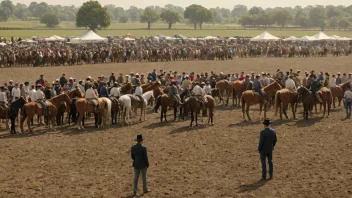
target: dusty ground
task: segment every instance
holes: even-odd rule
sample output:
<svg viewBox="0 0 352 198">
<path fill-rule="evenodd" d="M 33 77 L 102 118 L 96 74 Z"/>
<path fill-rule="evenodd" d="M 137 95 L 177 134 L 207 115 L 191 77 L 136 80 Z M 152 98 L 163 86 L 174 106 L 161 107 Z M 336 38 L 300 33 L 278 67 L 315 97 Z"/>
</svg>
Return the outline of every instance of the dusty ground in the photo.
<svg viewBox="0 0 352 198">
<path fill-rule="evenodd" d="M 321 114 L 315 115 L 308 121 L 303 121 L 300 112 L 297 120 L 290 119 L 281 121 L 274 117 L 271 109 L 268 116 L 274 119 L 273 128 L 277 130 L 278 142 L 274 152 L 274 180 L 264 183 L 259 181 L 261 174 L 259 155 L 257 151 L 258 138 L 262 125 L 257 114 L 258 106 L 252 107 L 251 114 L 255 121 L 248 123 L 242 122 L 240 109 L 219 106 L 215 113 L 215 126 L 205 126 L 187 129 L 188 121 L 171 122 L 159 125 L 158 114 L 147 114 L 148 121 L 141 123 L 137 123 L 130 127 L 114 127 L 95 130 L 90 123 L 87 131 L 79 132 L 76 127 L 48 132 L 36 127 L 34 135 L 22 134 L 8 137 L 8 132 L 1 128 L 0 151 L 0 197 L 129 197 L 132 193 L 132 182 L 133 174 L 131 166 L 130 149 L 137 134 L 142 133 L 145 137 L 145 144 L 149 150 L 150 166 L 148 173 L 148 184 L 153 192 L 143 197 L 352 197 L 352 183 L 351 124 L 351 120 L 343 121 L 344 113 L 341 108 L 333 110 L 330 118 L 320 119 Z M 62 73 L 79 78 L 108 74 L 113 71 L 117 73 L 140 72 L 146 73 L 154 68 L 169 70 L 202 72 L 211 70 L 229 72 L 251 71 L 260 72 L 264 70 L 274 72 L 277 68 L 288 69 L 336 71 L 347 72 L 351 71 L 352 57 L 329 58 L 297 59 L 242 59 L 230 61 L 188 62 L 104 65 L 46 68 L 22 68 L 0 69 L 1 84 L 9 79 L 34 81 L 41 72 L 50 80 L 60 77 Z"/>
</svg>

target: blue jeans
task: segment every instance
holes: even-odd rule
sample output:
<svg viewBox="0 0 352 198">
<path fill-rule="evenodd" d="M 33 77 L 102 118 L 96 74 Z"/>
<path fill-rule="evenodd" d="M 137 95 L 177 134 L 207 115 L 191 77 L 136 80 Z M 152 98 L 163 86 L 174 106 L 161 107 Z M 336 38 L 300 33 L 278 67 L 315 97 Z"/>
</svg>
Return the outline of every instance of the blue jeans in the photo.
<svg viewBox="0 0 352 198">
<path fill-rule="evenodd" d="M 140 173 L 142 173 L 143 188 L 143 192 L 146 192 L 148 190 L 147 185 L 146 175 L 147 169 L 145 168 L 143 169 L 134 169 L 134 188 L 133 190 L 134 194 L 137 192 L 138 188 L 138 182 Z"/>
<path fill-rule="evenodd" d="M 345 99 L 345 103 L 346 115 L 347 118 L 350 118 L 351 114 L 352 100 L 352 99 Z"/>
<path fill-rule="evenodd" d="M 266 168 L 266 158 L 268 158 L 269 170 L 269 176 L 272 177 L 273 175 L 273 167 L 272 156 L 272 152 L 268 153 L 260 153 L 260 157 L 262 166 L 262 178 L 266 178 L 267 171 Z"/>
</svg>

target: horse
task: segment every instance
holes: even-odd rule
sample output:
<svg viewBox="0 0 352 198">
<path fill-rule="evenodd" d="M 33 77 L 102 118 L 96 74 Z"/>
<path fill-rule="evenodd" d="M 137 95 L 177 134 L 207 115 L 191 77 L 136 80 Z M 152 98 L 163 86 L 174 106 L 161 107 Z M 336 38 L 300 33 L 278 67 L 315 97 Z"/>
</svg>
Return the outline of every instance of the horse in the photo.
<svg viewBox="0 0 352 198">
<path fill-rule="evenodd" d="M 220 81 L 216 83 L 216 88 L 218 88 L 222 99 L 224 95 L 224 94 L 225 90 L 228 95 L 231 89 L 231 83 L 229 81 L 225 80 L 220 80 Z"/>
<path fill-rule="evenodd" d="M 127 95 L 122 95 L 118 100 L 120 116 L 120 118 L 123 118 L 126 124 L 132 125 L 131 124 L 133 123 L 130 120 L 130 114 L 132 106 L 131 105 L 131 98 Z M 123 125 L 123 122 L 121 122 L 121 125 Z"/>
<path fill-rule="evenodd" d="M 339 108 L 341 106 L 341 102 L 345 92 L 347 90 L 347 86 L 351 84 L 349 81 L 345 82 L 344 84 L 338 85 L 335 87 L 330 87 L 330 90 L 332 94 L 333 100 L 332 105 L 333 103 L 333 107 L 336 108 L 335 103 L 336 99 L 336 97 L 339 104 L 338 103 Z"/>
<path fill-rule="evenodd" d="M 211 95 L 213 98 L 218 97 L 219 99 L 219 100 L 218 104 L 222 102 L 220 101 L 223 101 L 223 98 L 221 97 L 220 90 L 218 88 L 214 88 L 212 89 L 211 90 Z"/>
<path fill-rule="evenodd" d="M 71 104 L 71 100 L 67 94 L 62 94 L 57 96 L 56 96 L 46 101 L 47 105 L 48 104 L 47 108 L 48 114 L 48 122 L 49 128 L 53 129 L 55 118 L 56 118 L 57 110 L 59 107 L 62 101 L 64 101 Z M 21 128 L 21 132 L 23 132 L 23 124 L 26 118 L 27 118 L 27 125 L 30 133 L 34 133 L 30 127 L 30 122 L 35 114 L 40 116 L 43 115 L 43 107 L 39 106 L 39 103 L 35 102 L 30 102 L 26 104 L 25 104 L 23 108 L 23 116 L 20 123 Z"/>
<path fill-rule="evenodd" d="M 277 91 L 275 95 L 275 116 L 277 116 L 278 109 L 280 108 L 280 119 L 282 119 L 282 111 L 286 117 L 287 120 L 288 118 L 287 113 L 286 113 L 288 108 L 288 104 L 291 104 L 292 114 L 293 112 L 293 118 L 296 119 L 295 104 L 297 104 L 297 93 L 295 93 L 291 91 L 288 89 L 284 89 Z"/>
<path fill-rule="evenodd" d="M 233 100 L 233 106 L 237 106 L 241 103 L 240 102 L 241 96 L 244 91 L 248 90 L 249 87 L 248 84 L 243 81 L 238 80 L 234 82 L 233 82 L 231 86 L 231 90 L 232 90 L 233 97 L 232 102 Z M 228 93 L 227 104 L 230 96 L 230 94 L 231 92 Z M 236 105 L 235 105 L 234 101 L 236 100 Z"/>
<path fill-rule="evenodd" d="M 111 109 L 111 124 L 117 124 L 118 115 L 119 111 L 119 105 L 118 98 L 114 97 L 115 96 L 110 96 L 109 99 L 110 99 L 112 104 Z"/>
<path fill-rule="evenodd" d="M 309 114 L 314 104 L 314 96 L 312 92 L 307 89 L 307 88 L 303 86 L 299 86 L 297 89 L 297 90 L 299 101 L 302 101 L 304 109 L 303 115 L 305 120 L 308 120 Z"/>
<path fill-rule="evenodd" d="M 8 117 L 9 109 L 7 106 L 6 108 L 4 104 L 2 107 L 1 105 L 0 112 L 0 122 L 3 118 L 4 119 L 6 120 L 5 125 L 6 125 L 6 129 L 9 129 L 9 122 Z M 0 123 L 1 125 L 1 121 Z"/>
<path fill-rule="evenodd" d="M 20 98 L 14 101 L 9 104 L 8 118 L 10 119 L 11 123 L 11 127 L 10 131 L 11 135 L 15 135 L 16 134 L 15 123 L 16 119 L 18 116 L 19 109 L 20 109 L 28 102 L 22 97 L 20 97 Z"/>
<path fill-rule="evenodd" d="M 127 94 L 131 94 L 133 89 L 133 87 L 131 83 L 129 81 L 128 83 L 120 87 L 120 93 L 123 95 Z"/>
<path fill-rule="evenodd" d="M 79 114 L 78 123 L 77 122 L 78 128 L 79 130 L 84 128 L 82 124 L 83 116 L 87 113 L 94 113 L 95 117 L 95 127 L 99 128 L 100 127 L 109 125 L 107 121 L 110 119 L 111 109 L 111 103 L 110 99 L 103 97 L 104 98 L 99 98 L 97 99 L 99 104 L 98 105 L 99 112 L 98 113 L 94 112 L 94 105 L 90 103 L 87 99 L 83 98 L 78 99 L 76 102 L 76 107 Z"/>
<path fill-rule="evenodd" d="M 318 93 L 322 101 L 320 108 L 320 110 L 323 105 L 324 109 L 323 116 L 321 117 L 325 117 L 326 111 L 326 105 L 328 109 L 328 113 L 327 118 L 329 117 L 329 113 L 330 113 L 331 106 L 333 99 L 331 91 L 327 88 L 326 87 L 322 87 L 319 91 Z M 317 108 L 315 103 L 315 110 L 317 113 Z"/>
<path fill-rule="evenodd" d="M 190 111 L 191 112 L 191 116 L 190 129 L 192 126 L 194 121 L 196 122 L 196 126 L 198 126 L 198 112 L 202 109 L 202 105 L 197 97 L 191 96 L 185 99 L 185 103 L 183 105 L 184 108 L 183 121 L 185 117 L 185 113 Z M 214 125 L 213 119 L 214 113 L 215 104 L 215 100 L 212 96 L 208 95 L 205 95 L 207 101 L 205 104 L 205 108 L 208 109 L 209 109 L 208 120 L 208 124 Z"/>
<path fill-rule="evenodd" d="M 68 121 L 70 125 L 70 121 L 71 117 L 76 117 L 76 115 L 74 115 L 71 113 L 72 105 L 68 104 L 64 101 L 60 104 L 60 107 L 58 108 L 56 120 L 58 126 L 61 125 L 63 125 L 64 121 L 64 115 L 66 111 L 68 114 Z M 78 87 L 74 88 L 76 89 L 73 89 L 66 93 L 69 97 L 71 100 L 77 97 L 80 98 L 84 97 L 84 95 Z M 74 113 L 76 113 L 75 111 Z"/>
<path fill-rule="evenodd" d="M 244 92 L 243 93 L 241 97 L 242 108 L 243 118 L 245 121 L 245 111 L 250 122 L 251 120 L 251 119 L 249 115 L 249 109 L 251 104 L 260 104 L 260 111 L 259 115 L 261 115 L 263 105 L 261 97 L 252 90 L 248 90 Z M 277 91 L 282 89 L 279 83 L 275 81 L 275 82 L 272 83 L 266 86 L 262 89 L 264 96 L 267 101 L 272 98 L 272 97 L 276 92 Z M 266 118 L 266 105 L 264 105 L 264 118 Z M 246 111 L 245 109 L 246 106 Z"/>
<path fill-rule="evenodd" d="M 134 111 L 137 116 L 137 108 L 140 108 L 141 110 L 141 114 L 140 121 L 142 121 L 143 114 L 144 116 L 144 121 L 147 119 L 145 118 L 147 102 L 152 98 L 153 98 L 153 91 L 149 91 L 145 93 L 140 97 L 134 95 L 128 94 L 126 95 L 129 96 L 131 99 L 131 105 L 134 109 Z M 143 101 L 140 100 L 143 99 Z"/>
</svg>

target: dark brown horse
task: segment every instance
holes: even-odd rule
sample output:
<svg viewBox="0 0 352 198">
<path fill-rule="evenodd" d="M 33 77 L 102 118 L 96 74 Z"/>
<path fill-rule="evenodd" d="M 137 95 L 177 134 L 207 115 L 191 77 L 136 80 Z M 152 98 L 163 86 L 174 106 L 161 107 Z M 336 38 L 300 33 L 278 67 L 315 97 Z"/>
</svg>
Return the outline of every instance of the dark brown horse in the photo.
<svg viewBox="0 0 352 198">
<path fill-rule="evenodd" d="M 131 83 L 129 81 L 127 84 L 123 85 L 120 89 L 120 93 L 123 95 L 127 94 L 131 94 L 133 89 L 133 87 Z"/>
<path fill-rule="evenodd" d="M 238 80 L 234 82 L 233 82 L 231 86 L 232 86 L 231 88 L 231 92 L 228 92 L 227 105 L 229 100 L 230 94 L 232 91 L 232 93 L 233 99 L 232 97 L 233 106 L 236 106 L 240 105 L 240 101 L 242 94 L 244 91 L 252 89 L 252 82 L 246 83 L 243 81 Z M 236 100 L 236 105 L 235 105 L 234 101 Z"/>
<path fill-rule="evenodd" d="M 198 112 L 202 109 L 202 105 L 198 98 L 193 96 L 192 96 L 185 99 L 185 103 L 183 105 L 184 109 L 184 113 L 185 113 L 190 111 L 191 115 L 191 119 L 190 126 L 188 127 L 192 127 L 194 121 L 196 122 L 196 126 L 198 126 Z M 207 103 L 205 103 L 205 108 L 209 110 L 208 119 L 208 124 L 214 125 L 214 121 L 213 121 L 215 105 L 215 100 L 212 96 L 208 95 L 204 96 L 206 97 Z M 183 114 L 183 120 L 185 115 L 186 114 Z"/>
<path fill-rule="evenodd" d="M 338 104 L 339 108 L 341 106 L 341 102 L 345 92 L 347 90 L 347 86 L 351 84 L 349 81 L 343 84 L 338 85 L 335 87 L 331 87 L 330 89 L 332 94 L 333 100 L 333 102 L 332 103 L 334 108 L 336 108 L 335 104 L 336 100 L 337 97 Z"/>
<path fill-rule="evenodd" d="M 302 101 L 304 109 L 303 115 L 305 120 L 308 120 L 309 116 L 309 111 L 310 113 L 312 109 L 314 104 L 314 96 L 311 91 L 309 91 L 306 87 L 302 86 L 299 86 L 297 90 L 299 101 Z"/>
<path fill-rule="evenodd" d="M 284 89 L 277 91 L 275 95 L 275 107 L 276 105 L 275 112 L 275 116 L 277 116 L 278 109 L 280 109 L 280 119 L 282 119 L 282 111 L 286 117 L 287 120 L 288 118 L 287 114 L 288 104 L 291 104 L 292 114 L 293 112 L 293 118 L 296 119 L 295 104 L 297 104 L 297 100 L 298 98 L 297 93 L 294 92 L 289 90 L 290 89 Z"/>
<path fill-rule="evenodd" d="M 117 98 L 113 96 L 112 96 L 108 99 L 110 99 L 112 104 L 111 105 L 111 124 L 117 124 L 118 117 L 119 111 L 119 107 L 118 98 Z"/>
<path fill-rule="evenodd" d="M 263 103 L 260 95 L 256 94 L 253 90 L 248 90 L 244 92 L 243 93 L 241 97 L 242 108 L 243 118 L 245 121 L 245 111 L 250 122 L 251 120 L 251 119 L 249 115 L 249 109 L 251 104 L 260 104 L 260 111 L 259 115 L 261 115 L 262 110 L 263 106 Z M 266 86 L 262 89 L 264 96 L 266 100 L 267 101 L 271 99 L 277 91 L 282 89 L 279 83 L 278 82 L 274 82 Z M 268 105 L 264 105 L 264 118 L 266 118 L 266 106 Z M 246 106 L 246 111 L 245 109 Z"/>
<path fill-rule="evenodd" d="M 225 93 L 228 94 L 231 92 L 231 87 L 232 87 L 230 82 L 226 80 L 221 80 L 216 83 L 216 88 L 218 88 L 220 92 L 221 98 L 224 98 L 224 95 Z"/>
<path fill-rule="evenodd" d="M 57 112 L 57 110 L 59 107 L 62 101 L 64 101 L 70 104 L 71 100 L 67 94 L 63 94 L 56 96 L 46 101 L 47 105 L 48 117 L 48 122 L 49 128 L 53 128 Z M 27 125 L 30 133 L 34 132 L 30 129 L 30 122 L 35 114 L 36 115 L 42 116 L 43 114 L 43 109 L 40 105 L 39 107 L 37 102 L 30 102 L 26 104 L 25 104 L 23 108 L 23 116 L 20 123 L 21 131 L 21 132 L 25 131 L 23 129 L 23 124 L 26 118 L 27 118 Z"/>
</svg>

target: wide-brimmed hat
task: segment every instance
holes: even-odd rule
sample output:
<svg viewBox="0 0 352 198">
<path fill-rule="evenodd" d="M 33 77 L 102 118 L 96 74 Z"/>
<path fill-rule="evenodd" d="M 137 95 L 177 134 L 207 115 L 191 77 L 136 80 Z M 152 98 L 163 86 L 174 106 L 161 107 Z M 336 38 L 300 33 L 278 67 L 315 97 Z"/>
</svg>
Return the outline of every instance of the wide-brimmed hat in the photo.
<svg viewBox="0 0 352 198">
<path fill-rule="evenodd" d="M 268 118 L 266 118 L 263 122 L 264 125 L 270 125 L 272 123 L 270 119 Z"/>
<path fill-rule="evenodd" d="M 42 87 L 42 85 L 41 84 L 37 84 L 36 87 Z"/>
<path fill-rule="evenodd" d="M 256 77 L 260 77 L 259 73 L 258 75 L 257 73 Z"/>
<path fill-rule="evenodd" d="M 135 141 L 140 142 L 144 140 L 143 136 L 140 134 L 138 134 L 136 139 L 135 140 Z"/>
<path fill-rule="evenodd" d="M 0 86 L 0 89 L 5 89 L 5 86 Z"/>
<path fill-rule="evenodd" d="M 201 85 L 205 85 L 205 82 L 202 82 Z"/>
</svg>

